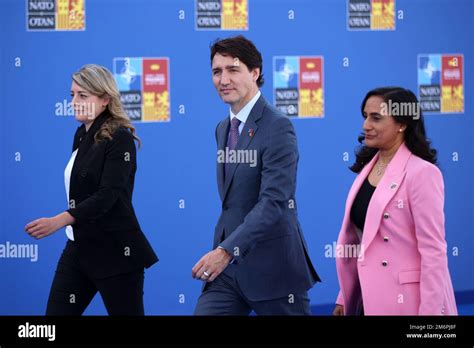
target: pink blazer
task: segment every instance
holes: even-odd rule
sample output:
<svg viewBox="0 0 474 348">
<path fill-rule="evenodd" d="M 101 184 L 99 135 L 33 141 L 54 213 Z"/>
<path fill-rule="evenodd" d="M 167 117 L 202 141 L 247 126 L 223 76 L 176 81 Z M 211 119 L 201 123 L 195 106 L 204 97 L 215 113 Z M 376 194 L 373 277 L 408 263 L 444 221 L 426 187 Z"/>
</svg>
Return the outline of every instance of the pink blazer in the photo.
<svg viewBox="0 0 474 348">
<path fill-rule="evenodd" d="M 360 253 L 355 255 L 354 251 L 359 242 L 355 227 L 350 218 L 350 211 L 355 197 L 377 160 L 379 153 L 367 164 L 356 178 L 351 188 L 346 202 L 345 213 L 337 244 L 336 256 L 336 265 L 340 289 L 336 303 L 344 306 L 345 315 L 358 315 L 362 300 L 365 315 L 457 315 L 457 311 L 452 284 L 448 268 L 444 223 L 444 187 L 442 174 L 436 166 L 414 155 L 402 144 L 388 166 L 369 203 L 362 239 L 359 246 Z"/>
</svg>

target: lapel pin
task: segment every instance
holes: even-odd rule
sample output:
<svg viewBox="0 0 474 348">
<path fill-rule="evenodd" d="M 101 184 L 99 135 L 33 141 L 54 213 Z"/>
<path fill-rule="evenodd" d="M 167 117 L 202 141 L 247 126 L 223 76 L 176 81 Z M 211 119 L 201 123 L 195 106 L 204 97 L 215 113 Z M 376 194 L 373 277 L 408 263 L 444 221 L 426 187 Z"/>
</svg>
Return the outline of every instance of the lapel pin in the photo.
<svg viewBox="0 0 474 348">
<path fill-rule="evenodd" d="M 248 133 L 250 137 L 253 137 L 254 133 L 254 130 L 253 129 L 249 129 Z"/>
<path fill-rule="evenodd" d="M 394 190 L 395 189 L 396 189 L 398 185 L 396 184 L 398 183 L 392 182 L 390 186 L 390 189 Z"/>
</svg>

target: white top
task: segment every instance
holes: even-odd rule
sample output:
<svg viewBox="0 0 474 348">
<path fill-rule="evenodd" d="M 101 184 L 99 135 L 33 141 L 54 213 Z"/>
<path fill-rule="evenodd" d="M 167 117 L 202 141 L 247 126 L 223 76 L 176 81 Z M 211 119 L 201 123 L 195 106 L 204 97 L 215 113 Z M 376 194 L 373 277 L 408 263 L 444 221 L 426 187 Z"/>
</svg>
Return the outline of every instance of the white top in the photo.
<svg viewBox="0 0 474 348">
<path fill-rule="evenodd" d="M 71 174 L 74 163 L 78 150 L 77 148 L 72 154 L 70 159 L 65 169 L 64 175 L 65 179 L 65 186 L 67 198 L 68 205 L 69 207 L 69 198 L 70 182 Z M 73 241 L 74 241 L 74 238 L 73 229 L 71 225 L 67 225 L 69 226 L 66 226 L 66 234 L 68 238 L 69 239 Z"/>
<path fill-rule="evenodd" d="M 261 93 L 258 89 L 258 91 L 254 97 L 239 111 L 237 115 L 233 114 L 232 110 L 230 108 L 230 120 L 231 120 L 235 117 L 241 121 L 239 125 L 239 135 L 240 135 L 243 129 L 249 115 L 252 109 L 261 95 Z"/>
</svg>

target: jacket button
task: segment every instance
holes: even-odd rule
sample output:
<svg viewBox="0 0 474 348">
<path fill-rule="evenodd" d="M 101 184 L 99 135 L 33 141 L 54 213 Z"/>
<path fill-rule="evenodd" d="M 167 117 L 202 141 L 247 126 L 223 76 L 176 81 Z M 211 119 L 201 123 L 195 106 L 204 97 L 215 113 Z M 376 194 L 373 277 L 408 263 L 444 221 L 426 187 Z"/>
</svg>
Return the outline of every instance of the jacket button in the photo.
<svg viewBox="0 0 474 348">
<path fill-rule="evenodd" d="M 385 219 L 388 219 L 390 216 L 391 215 L 387 212 L 386 211 L 383 215 L 384 220 Z"/>
<path fill-rule="evenodd" d="M 389 237 L 388 236 L 384 236 L 383 238 L 384 242 L 388 242 L 389 241 Z"/>
<path fill-rule="evenodd" d="M 85 169 L 81 171 L 80 174 L 81 177 L 84 178 L 87 176 L 87 172 Z"/>
<path fill-rule="evenodd" d="M 382 262 L 382 266 L 386 267 L 388 265 L 388 261 L 384 260 Z"/>
</svg>

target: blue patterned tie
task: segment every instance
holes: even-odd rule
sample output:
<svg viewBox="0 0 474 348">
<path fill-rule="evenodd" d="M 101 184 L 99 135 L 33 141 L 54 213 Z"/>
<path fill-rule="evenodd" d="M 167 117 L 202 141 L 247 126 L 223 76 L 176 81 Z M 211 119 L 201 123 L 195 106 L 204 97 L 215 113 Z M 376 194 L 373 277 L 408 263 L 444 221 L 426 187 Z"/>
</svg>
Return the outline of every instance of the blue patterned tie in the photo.
<svg viewBox="0 0 474 348">
<path fill-rule="evenodd" d="M 227 146 L 229 150 L 235 150 L 239 137 L 239 126 L 241 122 L 240 120 L 235 117 L 233 117 L 231 121 L 230 131 L 228 137 Z M 225 172 L 226 178 L 228 174 L 228 170 L 230 167 L 229 162 L 228 164 L 226 160 L 225 165 Z"/>
</svg>

